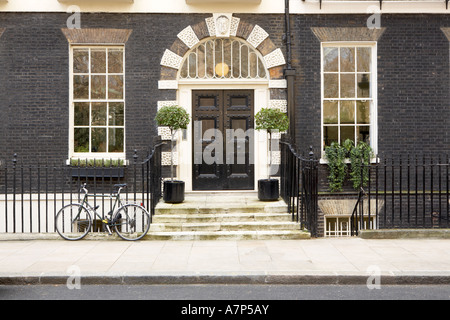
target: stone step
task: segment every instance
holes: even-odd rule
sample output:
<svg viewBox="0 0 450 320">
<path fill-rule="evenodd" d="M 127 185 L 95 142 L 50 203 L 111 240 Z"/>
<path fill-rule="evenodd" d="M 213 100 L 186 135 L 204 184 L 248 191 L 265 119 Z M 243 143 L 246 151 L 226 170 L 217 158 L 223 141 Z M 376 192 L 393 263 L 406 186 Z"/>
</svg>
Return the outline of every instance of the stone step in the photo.
<svg viewBox="0 0 450 320">
<path fill-rule="evenodd" d="M 310 233 L 305 231 L 297 230 L 274 230 L 268 231 L 266 230 L 262 231 L 258 230 L 256 231 L 191 231 L 169 232 L 149 232 L 145 237 L 146 240 L 289 240 L 310 239 Z"/>
<path fill-rule="evenodd" d="M 291 221 L 291 216 L 288 212 L 286 203 L 282 200 L 278 201 L 263 202 L 258 200 L 254 192 L 246 193 L 237 192 L 224 194 L 218 193 L 201 192 L 187 195 L 184 203 L 174 204 L 160 202 L 156 207 L 151 226 L 146 238 L 158 240 L 221 240 L 294 239 L 310 239 L 310 233 L 300 230 L 300 224 Z"/>
<path fill-rule="evenodd" d="M 226 213 L 260 213 L 264 212 L 269 213 L 287 213 L 287 205 L 258 205 L 234 205 L 229 203 L 225 204 L 225 203 L 220 206 L 214 205 L 216 206 L 190 206 L 176 205 L 160 207 L 156 207 L 155 211 L 155 215 L 168 214 L 203 214 Z"/>
<path fill-rule="evenodd" d="M 220 222 L 227 222 L 240 221 L 244 222 L 251 221 L 291 221 L 291 215 L 286 213 L 225 213 L 203 214 L 178 214 L 175 213 L 171 214 L 160 214 L 154 215 L 152 219 L 152 223 L 172 223 L 176 222 L 183 223 L 197 223 Z"/>
<path fill-rule="evenodd" d="M 220 222 L 198 223 L 181 223 L 177 222 L 171 223 L 152 223 L 151 225 L 150 232 L 157 232 L 166 231 L 170 232 L 181 231 L 253 231 L 264 230 L 268 231 L 281 230 L 300 230 L 299 224 L 292 222 L 268 221 L 263 221 L 259 222 L 253 221 L 247 222 L 237 221 L 235 222 Z"/>
</svg>

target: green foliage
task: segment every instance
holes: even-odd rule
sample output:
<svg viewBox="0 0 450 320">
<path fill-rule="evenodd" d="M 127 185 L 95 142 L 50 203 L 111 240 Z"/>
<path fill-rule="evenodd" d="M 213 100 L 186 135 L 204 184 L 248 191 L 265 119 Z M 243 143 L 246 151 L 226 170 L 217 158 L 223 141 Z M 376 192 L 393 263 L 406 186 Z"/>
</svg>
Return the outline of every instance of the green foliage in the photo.
<svg viewBox="0 0 450 320">
<path fill-rule="evenodd" d="M 165 106 L 160 109 L 157 113 L 155 119 L 159 127 L 160 126 L 166 126 L 170 128 L 172 134 L 171 145 L 171 163 L 170 168 L 171 180 L 174 180 L 173 155 L 173 140 L 174 132 L 180 129 L 186 129 L 190 121 L 190 116 L 188 112 L 183 108 L 179 106 Z"/>
<path fill-rule="evenodd" d="M 361 187 L 361 179 L 363 182 L 363 186 L 366 186 L 369 180 L 369 174 L 368 165 L 370 164 L 370 160 L 373 155 L 373 151 L 369 145 L 363 142 L 359 142 L 357 146 L 355 146 L 353 141 L 347 138 L 342 145 L 342 146 L 335 142 L 332 143 L 331 146 L 325 148 L 325 154 L 328 161 L 329 171 L 330 172 L 328 177 L 330 190 L 331 192 L 342 191 L 343 189 L 343 184 L 348 172 L 354 189 L 357 190 Z M 345 162 L 348 157 L 350 160 L 350 170 L 349 173 Z"/>
<path fill-rule="evenodd" d="M 70 161 L 70 165 L 74 167 L 82 167 L 80 168 L 89 167 L 119 167 L 124 166 L 124 160 L 118 159 L 117 160 L 111 159 L 71 159 Z"/>
<path fill-rule="evenodd" d="M 367 186 L 369 179 L 369 170 L 368 165 L 370 164 L 370 160 L 373 155 L 371 147 L 367 144 L 363 142 L 359 142 L 357 146 L 352 148 L 349 154 L 351 165 L 350 180 L 352 181 L 354 189 L 359 189 L 361 185 L 361 179 L 363 183 L 363 186 Z M 362 173 L 362 178 L 360 177 Z"/>
<path fill-rule="evenodd" d="M 281 132 L 287 130 L 289 126 L 289 121 L 287 115 L 278 109 L 272 108 L 262 108 L 255 116 L 256 130 L 267 130 L 269 134 L 276 130 Z"/>
<path fill-rule="evenodd" d="M 271 179 L 270 169 L 272 144 L 272 133 L 275 131 L 281 132 L 286 131 L 289 127 L 289 120 L 286 114 L 278 109 L 272 108 L 262 108 L 255 116 L 256 130 L 266 130 L 269 135 L 268 158 L 269 158 L 268 171 L 268 178 Z"/>
<path fill-rule="evenodd" d="M 155 119 L 159 127 L 160 126 L 165 126 L 170 127 L 171 131 L 175 131 L 179 129 L 186 129 L 190 121 L 190 117 L 187 111 L 183 108 L 179 106 L 165 106 L 160 109 L 157 113 Z"/>
<path fill-rule="evenodd" d="M 332 192 L 341 191 L 344 189 L 342 188 L 347 172 L 347 167 L 345 163 L 347 152 L 345 148 L 339 144 L 334 141 L 330 146 L 326 147 L 325 150 L 326 157 L 328 161 L 329 173 L 328 177 L 330 190 Z"/>
</svg>

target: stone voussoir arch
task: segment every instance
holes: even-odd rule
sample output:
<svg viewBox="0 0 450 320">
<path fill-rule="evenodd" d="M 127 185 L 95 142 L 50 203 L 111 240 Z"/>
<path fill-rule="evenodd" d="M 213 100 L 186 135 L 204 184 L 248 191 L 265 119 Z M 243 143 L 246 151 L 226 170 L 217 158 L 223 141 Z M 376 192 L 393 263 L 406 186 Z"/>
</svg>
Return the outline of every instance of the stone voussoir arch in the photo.
<svg viewBox="0 0 450 320">
<path fill-rule="evenodd" d="M 203 40 L 212 37 L 236 37 L 244 40 L 256 49 L 262 56 L 269 75 L 269 88 L 286 88 L 286 85 L 283 72 L 286 62 L 282 51 L 274 44 L 269 35 L 263 28 L 258 25 L 251 24 L 229 14 L 214 14 L 214 15 L 194 25 L 189 25 L 179 33 L 170 48 L 166 49 L 161 60 L 161 66 L 160 79 L 158 85 L 159 89 L 178 89 L 178 83 L 177 75 L 183 61 L 183 57 L 195 46 Z M 217 19 L 224 16 L 230 20 L 228 29 L 221 33 L 218 30 Z"/>
<path fill-rule="evenodd" d="M 267 70 L 268 80 L 268 87 L 270 92 L 269 107 L 273 108 L 277 108 L 286 113 L 287 109 L 286 91 L 287 85 L 284 75 L 284 70 L 286 63 L 282 50 L 276 46 L 270 38 L 270 35 L 263 28 L 256 24 L 252 24 L 235 17 L 231 14 L 220 14 L 214 13 L 213 15 L 196 24 L 185 27 L 182 31 L 178 33 L 177 37 L 170 47 L 165 50 L 160 63 L 161 67 L 160 77 L 158 83 L 158 89 L 174 92 L 168 96 L 176 97 L 175 93 L 178 88 L 178 72 L 182 65 L 185 55 L 198 44 L 208 38 L 224 38 L 235 37 L 243 40 L 257 50 L 263 59 Z M 170 130 L 166 127 L 158 127 L 158 134 L 164 140 L 171 140 Z M 162 107 L 170 105 L 177 105 L 179 101 L 173 100 L 158 101 L 158 110 Z M 169 157 L 170 153 L 163 152 L 162 166 L 170 164 Z M 226 20 L 225 29 L 220 23 L 220 19 Z M 177 164 L 177 152 L 175 152 L 175 164 Z"/>
</svg>

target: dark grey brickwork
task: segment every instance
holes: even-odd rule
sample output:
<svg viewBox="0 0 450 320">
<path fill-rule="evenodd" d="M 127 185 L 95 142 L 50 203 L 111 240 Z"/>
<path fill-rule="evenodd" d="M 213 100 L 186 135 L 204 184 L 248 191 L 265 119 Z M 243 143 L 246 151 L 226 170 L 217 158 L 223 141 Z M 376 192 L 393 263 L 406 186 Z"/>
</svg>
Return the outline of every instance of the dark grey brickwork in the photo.
<svg viewBox="0 0 450 320">
<path fill-rule="evenodd" d="M 60 29 L 65 28 L 68 14 L 54 13 L 0 13 L 0 28 L 7 28 L 0 40 L 0 158 L 10 159 L 15 151 L 25 161 L 33 161 L 37 158 L 51 158 L 63 161 L 68 155 L 69 44 Z M 382 15 L 382 26 L 387 29 L 378 42 L 378 115 L 379 150 L 384 153 L 401 152 L 450 152 L 449 61 L 449 43 L 440 27 L 450 27 L 450 17 L 446 15 Z M 173 44 L 178 33 L 188 25 L 194 25 L 211 15 L 203 14 L 81 14 L 82 28 L 110 28 L 133 29 L 132 33 L 126 45 L 126 130 L 127 156 L 131 159 L 134 148 L 141 154 L 146 152 L 156 133 L 156 126 L 153 120 L 158 100 L 175 100 L 175 90 L 158 90 L 157 85 L 160 75 L 160 61 L 165 49 Z M 320 149 L 320 43 L 311 31 L 310 27 L 365 27 L 367 15 L 301 15 L 292 17 L 293 49 L 293 67 L 297 70 L 296 89 L 297 118 L 296 124 L 297 143 L 302 150 L 313 144 L 316 154 Z M 275 45 L 285 50 L 282 40 L 284 29 L 284 15 L 265 15 L 235 14 L 243 21 L 260 26 L 268 32 Z"/>
</svg>

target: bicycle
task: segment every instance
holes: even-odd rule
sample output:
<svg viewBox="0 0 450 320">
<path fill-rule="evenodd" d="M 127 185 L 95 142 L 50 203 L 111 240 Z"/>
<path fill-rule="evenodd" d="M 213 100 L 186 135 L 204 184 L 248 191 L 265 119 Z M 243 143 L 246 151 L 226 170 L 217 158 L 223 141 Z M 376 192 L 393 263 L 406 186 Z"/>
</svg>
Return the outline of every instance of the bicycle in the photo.
<svg viewBox="0 0 450 320">
<path fill-rule="evenodd" d="M 121 190 L 127 187 L 126 183 L 113 185 L 118 189 L 117 193 L 112 193 L 109 195 L 101 195 L 89 194 L 85 183 L 81 187 L 81 191 L 85 193 L 81 203 L 72 203 L 65 206 L 57 213 L 55 220 L 55 226 L 57 231 L 61 237 L 67 240 L 79 240 L 83 238 L 90 232 L 93 225 L 93 218 L 98 217 L 101 222 L 101 226 L 104 226 L 110 235 L 112 235 L 112 229 L 124 240 L 136 241 L 144 237 L 147 233 L 150 227 L 150 215 L 143 206 L 135 204 L 125 204 L 121 201 L 120 196 Z M 109 197 L 115 200 L 111 210 L 104 219 L 96 210 L 101 206 L 98 205 L 94 207 L 88 202 L 88 197 Z"/>
</svg>

